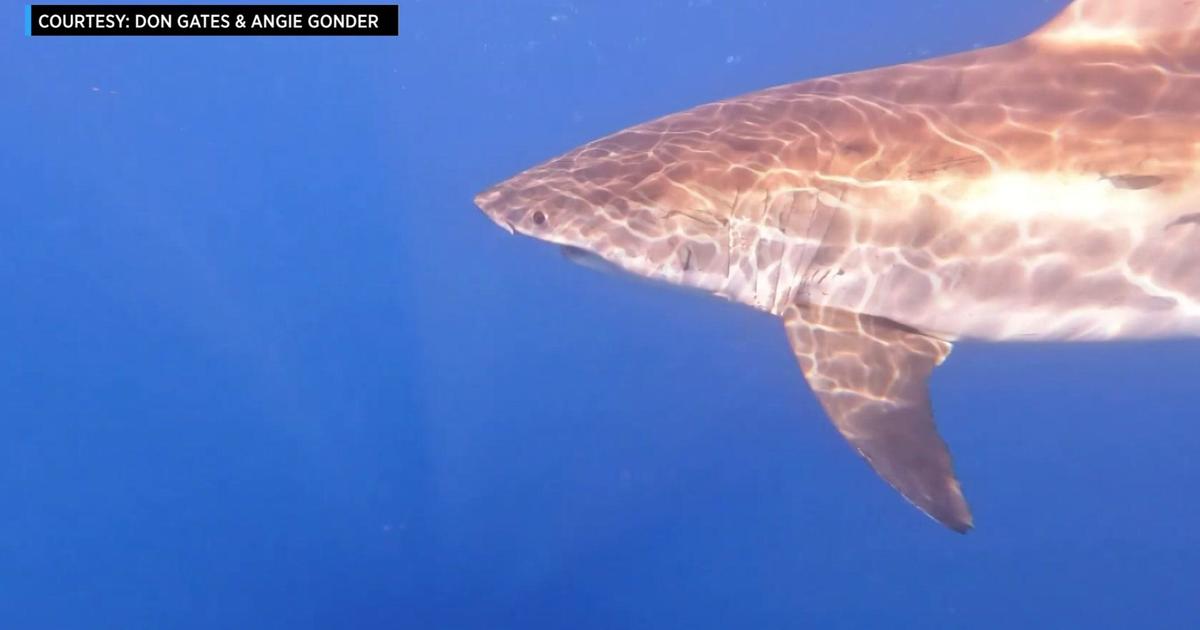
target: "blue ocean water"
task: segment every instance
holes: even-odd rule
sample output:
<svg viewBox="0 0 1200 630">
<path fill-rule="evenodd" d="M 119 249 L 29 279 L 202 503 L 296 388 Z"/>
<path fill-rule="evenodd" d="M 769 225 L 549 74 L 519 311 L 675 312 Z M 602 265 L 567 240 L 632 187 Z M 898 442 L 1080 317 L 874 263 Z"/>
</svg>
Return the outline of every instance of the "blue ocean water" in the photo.
<svg viewBox="0 0 1200 630">
<path fill-rule="evenodd" d="M 1196 371 L 1200 342 L 1061 346 L 961 344 L 933 381 L 935 409 L 976 517 L 977 531 L 958 537 L 920 515 L 878 479 L 829 426 L 799 374 L 778 322 L 747 308 L 571 266 L 555 249 L 499 231 L 470 202 L 483 187 L 597 136 L 691 105 L 804 78 L 913 60 L 1013 40 L 1057 13 L 1064 0 L 754 1 L 730 0 L 453 2 L 401 3 L 401 35 L 394 38 L 24 38 L 23 7 L 11 3 L 0 18 L 0 190 L 0 628 L 1195 628 L 1200 620 L 1200 433 Z"/>
</svg>

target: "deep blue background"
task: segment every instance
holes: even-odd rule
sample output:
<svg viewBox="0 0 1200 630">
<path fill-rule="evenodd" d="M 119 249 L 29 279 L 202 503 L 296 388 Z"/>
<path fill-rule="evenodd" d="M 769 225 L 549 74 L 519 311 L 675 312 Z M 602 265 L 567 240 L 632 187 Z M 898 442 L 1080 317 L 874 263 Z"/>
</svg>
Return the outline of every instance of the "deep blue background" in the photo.
<svg viewBox="0 0 1200 630">
<path fill-rule="evenodd" d="M 740 306 L 592 272 L 563 261 L 554 249 L 504 234 L 471 206 L 475 191 L 596 136 L 685 107 L 778 83 L 943 54 L 1020 37 L 1056 12 L 1064 0 L 466 2 L 408 1 L 401 5 L 401 36 L 394 38 L 24 38 L 22 6 L 7 6 L 0 28 L 0 628 L 694 628 L 1197 627 L 1200 617 L 1199 343 L 1182 342 L 1093 346 L 961 346 L 933 379 L 936 410 L 976 516 L 978 530 L 961 538 L 921 516 L 874 476 L 830 428 L 801 379 L 777 321 Z"/>
</svg>

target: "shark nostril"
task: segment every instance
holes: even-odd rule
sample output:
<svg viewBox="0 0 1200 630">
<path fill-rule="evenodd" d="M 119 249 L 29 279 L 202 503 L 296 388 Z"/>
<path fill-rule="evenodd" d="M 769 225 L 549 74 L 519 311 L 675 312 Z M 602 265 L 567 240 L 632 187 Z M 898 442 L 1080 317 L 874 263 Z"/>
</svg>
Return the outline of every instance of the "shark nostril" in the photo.
<svg viewBox="0 0 1200 630">
<path fill-rule="evenodd" d="M 532 216 L 532 219 L 535 224 L 540 226 L 545 224 L 547 220 L 547 216 L 541 211 L 535 211 Z"/>
</svg>

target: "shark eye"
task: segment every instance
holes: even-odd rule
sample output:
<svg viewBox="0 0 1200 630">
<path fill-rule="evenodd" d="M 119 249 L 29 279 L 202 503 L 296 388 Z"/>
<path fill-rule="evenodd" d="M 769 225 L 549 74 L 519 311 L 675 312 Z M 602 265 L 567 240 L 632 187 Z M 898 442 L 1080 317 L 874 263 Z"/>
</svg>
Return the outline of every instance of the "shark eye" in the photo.
<svg viewBox="0 0 1200 630">
<path fill-rule="evenodd" d="M 532 219 L 535 224 L 540 226 L 545 224 L 547 220 L 547 216 L 541 211 L 535 211 L 532 216 Z"/>
</svg>

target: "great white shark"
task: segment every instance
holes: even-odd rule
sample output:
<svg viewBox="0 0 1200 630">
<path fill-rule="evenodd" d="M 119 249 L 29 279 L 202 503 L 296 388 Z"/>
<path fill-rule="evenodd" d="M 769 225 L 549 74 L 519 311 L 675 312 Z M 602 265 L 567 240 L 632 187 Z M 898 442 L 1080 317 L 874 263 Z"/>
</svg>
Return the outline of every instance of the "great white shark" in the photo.
<svg viewBox="0 0 1200 630">
<path fill-rule="evenodd" d="M 880 475 L 914 505 L 955 532 L 974 526 L 947 449 L 933 422 L 927 379 L 958 341 L 1096 341 L 1200 336 L 1200 0 L 1077 0 L 1041 29 L 1008 44 L 918 62 L 788 84 L 683 111 L 600 138 L 479 193 L 474 202 L 495 222 L 508 230 L 563 246 L 573 259 L 593 259 L 638 275 L 698 289 L 778 315 L 810 387 L 837 428 Z"/>
</svg>

